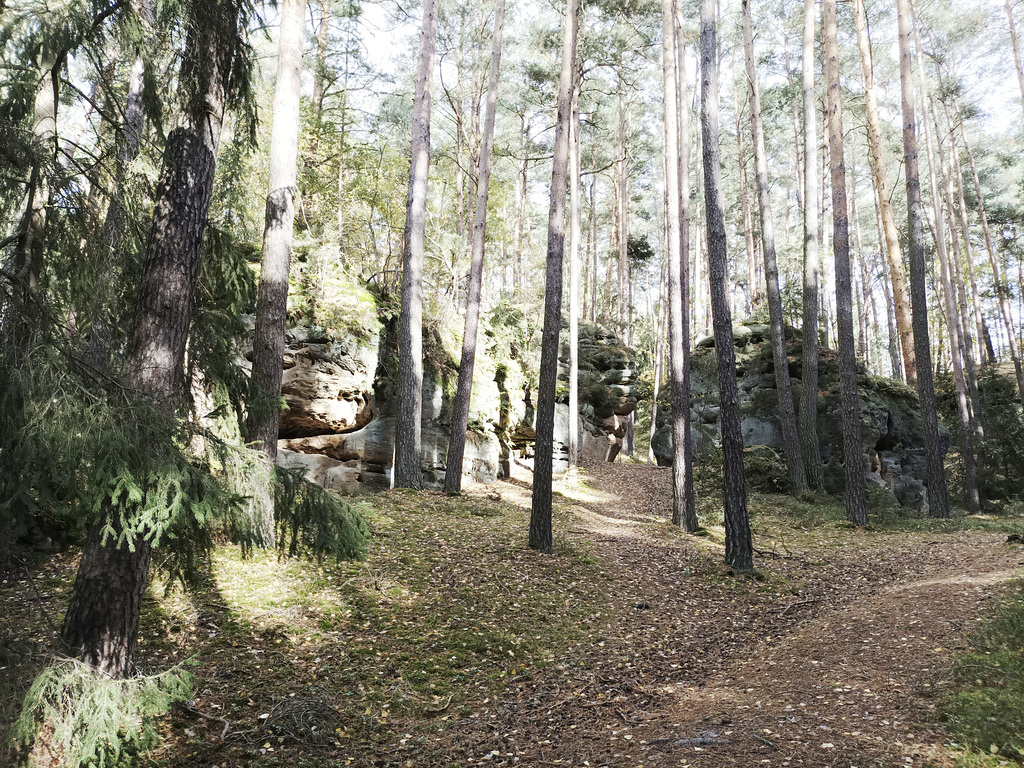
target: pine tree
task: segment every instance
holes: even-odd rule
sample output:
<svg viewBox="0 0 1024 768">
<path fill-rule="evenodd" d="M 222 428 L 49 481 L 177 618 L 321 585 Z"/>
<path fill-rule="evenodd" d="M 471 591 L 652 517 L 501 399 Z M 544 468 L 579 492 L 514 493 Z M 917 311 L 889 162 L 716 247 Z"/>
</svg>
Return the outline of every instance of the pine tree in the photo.
<svg viewBox="0 0 1024 768">
<path fill-rule="evenodd" d="M 728 288 L 727 240 L 723 209 L 719 139 L 719 93 L 716 0 L 701 0 L 701 114 L 706 210 L 706 224 L 710 273 L 709 277 L 720 397 L 720 416 L 724 470 L 726 547 L 725 562 L 739 572 L 753 571 L 751 531 L 749 525 L 743 463 L 743 444 L 736 375 L 734 342 Z"/>
<path fill-rule="evenodd" d="M 824 0 L 822 19 L 822 58 L 826 84 L 826 108 L 833 207 L 833 241 L 835 269 L 837 321 L 840 358 L 840 381 L 845 482 L 845 505 L 848 520 L 858 526 L 867 525 L 864 455 L 861 434 L 861 418 L 857 384 L 857 369 L 853 317 L 853 298 L 849 238 L 848 210 L 842 116 L 836 0 Z"/>
<path fill-rule="evenodd" d="M 241 64 L 247 52 L 241 38 L 248 8 L 244 2 L 213 0 L 193 5 L 180 78 L 186 101 L 182 125 L 169 134 L 164 165 L 157 188 L 153 219 L 138 302 L 128 341 L 123 375 L 128 389 L 159 412 L 173 412 L 182 401 L 184 357 L 200 263 L 202 241 L 211 199 L 225 107 L 235 88 L 245 88 Z M 146 587 L 152 547 L 128 498 L 107 504 L 102 518 L 89 530 L 61 633 L 66 647 L 105 676 L 117 678 L 132 674 L 142 600 Z"/>
<path fill-rule="evenodd" d="M 536 444 L 534 464 L 534 477 L 529 535 L 529 547 L 550 554 L 552 550 L 552 490 L 555 394 L 558 369 L 559 336 L 561 315 L 566 196 L 569 154 L 569 124 L 572 112 L 572 87 L 578 32 L 579 0 L 568 0 L 566 15 L 557 103 L 554 152 L 550 198 L 544 309 L 540 371 L 537 398 Z"/>
<path fill-rule="evenodd" d="M 425 247 L 426 205 L 430 144 L 430 112 L 434 58 L 437 34 L 438 0 L 426 0 L 423 11 L 418 68 L 413 108 L 411 157 L 404 240 L 401 310 L 399 322 L 399 365 L 398 410 L 393 477 L 395 487 L 418 488 L 422 487 L 421 454 L 421 427 L 423 372 L 422 336 L 423 266 Z"/>
</svg>

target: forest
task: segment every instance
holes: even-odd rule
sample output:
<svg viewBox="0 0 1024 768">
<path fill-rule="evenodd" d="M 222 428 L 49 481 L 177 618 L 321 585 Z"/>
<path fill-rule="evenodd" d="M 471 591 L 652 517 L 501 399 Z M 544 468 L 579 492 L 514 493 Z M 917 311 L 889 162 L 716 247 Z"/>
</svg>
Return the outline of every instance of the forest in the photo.
<svg viewBox="0 0 1024 768">
<path fill-rule="evenodd" d="M 1024 763 L 1024 78 L 1019 0 L 523 0 L 421 0 L 0 0 L 0 766 L 883 766 L 990 768 Z"/>
</svg>

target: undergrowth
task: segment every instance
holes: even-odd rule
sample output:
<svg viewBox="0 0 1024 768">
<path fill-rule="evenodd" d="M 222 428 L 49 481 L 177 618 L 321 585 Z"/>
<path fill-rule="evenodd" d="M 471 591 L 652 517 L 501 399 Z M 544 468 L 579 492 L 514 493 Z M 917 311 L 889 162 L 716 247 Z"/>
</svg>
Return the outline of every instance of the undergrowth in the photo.
<svg viewBox="0 0 1024 768">
<path fill-rule="evenodd" d="M 151 747 L 157 741 L 156 718 L 166 712 L 172 703 L 190 698 L 192 676 L 177 667 L 158 675 L 120 680 L 99 678 L 84 662 L 64 658 L 45 668 L 37 677 L 25 698 L 21 714 L 15 726 L 15 738 L 20 745 L 48 752 L 54 763 L 69 767 L 92 766 L 99 768 L 126 764 L 132 756 Z"/>
<path fill-rule="evenodd" d="M 958 661 L 954 669 L 957 690 L 946 699 L 944 707 L 949 729 L 965 750 L 960 765 L 996 765 L 999 758 L 1024 759 L 1024 581 L 1019 581 L 990 611 L 984 623 L 969 637 L 970 649 Z"/>
</svg>

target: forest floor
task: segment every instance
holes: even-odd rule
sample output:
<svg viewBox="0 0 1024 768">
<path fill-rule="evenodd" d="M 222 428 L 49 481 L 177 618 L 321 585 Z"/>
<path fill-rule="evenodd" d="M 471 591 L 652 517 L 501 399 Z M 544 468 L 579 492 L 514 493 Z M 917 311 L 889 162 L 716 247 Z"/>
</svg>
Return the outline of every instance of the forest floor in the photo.
<svg viewBox="0 0 1024 768">
<path fill-rule="evenodd" d="M 375 534 L 365 562 L 310 563 L 261 554 L 245 561 L 231 546 L 217 547 L 203 588 L 193 591 L 156 584 L 145 606 L 140 657 L 145 668 L 160 671 L 182 661 L 195 679 L 194 700 L 173 709 L 160 723 L 163 742 L 143 763 L 166 766 L 838 766 L 954 766 L 960 754 L 941 720 L 943 701 L 952 686 L 950 670 L 991 599 L 1020 572 L 1024 551 L 1006 543 L 1007 531 L 1022 530 L 1021 522 L 1001 520 L 913 521 L 886 517 L 864 531 L 848 527 L 833 499 L 804 503 L 778 495 L 751 495 L 757 575 L 738 576 L 722 565 L 721 513 L 710 499 L 701 503 L 706 536 L 685 535 L 670 525 L 670 470 L 642 465 L 614 464 L 584 468 L 577 482 L 556 485 L 554 557 L 525 548 L 530 504 L 529 474 L 521 466 L 512 480 L 470 489 L 460 497 L 397 490 L 358 502 Z M 0 597 L 0 725 L 14 717 L 17 700 L 47 657 L 74 573 L 75 552 L 41 559 L 3 576 Z"/>
</svg>

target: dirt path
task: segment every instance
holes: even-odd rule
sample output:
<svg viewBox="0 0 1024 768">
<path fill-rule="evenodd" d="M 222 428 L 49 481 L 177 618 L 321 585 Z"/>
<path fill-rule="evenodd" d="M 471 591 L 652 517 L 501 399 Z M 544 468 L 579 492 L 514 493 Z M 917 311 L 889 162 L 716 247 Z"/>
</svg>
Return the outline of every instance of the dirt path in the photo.
<svg viewBox="0 0 1024 768">
<path fill-rule="evenodd" d="M 229 546 L 216 553 L 216 586 L 200 595 L 154 595 L 144 616 L 141 654 L 151 669 L 165 669 L 186 657 L 196 657 L 196 709 L 176 709 L 164 720 L 160 764 L 174 768 L 341 765 L 393 768 L 492 766 L 599 768 L 765 766 L 950 768 L 952 760 L 935 708 L 948 683 L 949 666 L 988 599 L 1015 574 L 1024 558 L 997 533 L 904 533 L 856 530 L 823 519 L 818 508 L 776 513 L 785 497 L 751 497 L 758 578 L 738 577 L 723 566 L 720 528 L 703 537 L 682 534 L 669 524 L 670 472 L 653 466 L 607 464 L 584 469 L 578 486 L 556 485 L 556 558 L 524 548 L 531 488 L 525 467 L 512 481 L 471 488 L 460 500 L 433 493 L 394 492 L 376 500 L 376 537 L 367 561 L 326 567 L 268 556 L 245 562 Z M 54 626 L 74 576 L 75 554 L 68 552 L 0 579 L 0 692 L 1 715 L 7 720 L 54 640 Z M 528 664 L 513 652 L 543 625 L 561 606 L 555 633 Z M 425 680 L 450 686 L 434 697 L 410 687 Z"/>
<path fill-rule="evenodd" d="M 470 764 L 664 766 L 949 766 L 945 736 L 933 711 L 945 685 L 950 661 L 988 598 L 1013 575 L 1022 557 L 1004 544 L 1004 535 L 979 533 L 919 534 L 865 532 L 833 527 L 821 530 L 773 529 L 754 519 L 756 547 L 783 555 L 758 559 L 764 582 L 727 575 L 715 544 L 675 535 L 660 521 L 667 516 L 668 470 L 639 466 L 608 465 L 587 470 L 582 490 L 562 489 L 579 523 L 568 535 L 592 542 L 618 589 L 605 597 L 616 620 L 594 626 L 594 644 L 580 650 L 574 663 L 521 682 L 495 710 L 485 728 L 464 722 L 456 744 Z"/>
</svg>

